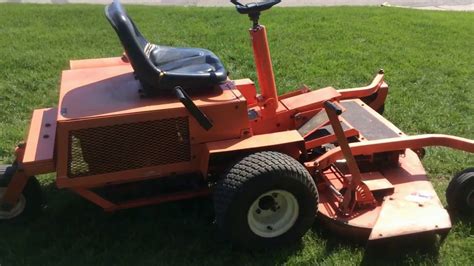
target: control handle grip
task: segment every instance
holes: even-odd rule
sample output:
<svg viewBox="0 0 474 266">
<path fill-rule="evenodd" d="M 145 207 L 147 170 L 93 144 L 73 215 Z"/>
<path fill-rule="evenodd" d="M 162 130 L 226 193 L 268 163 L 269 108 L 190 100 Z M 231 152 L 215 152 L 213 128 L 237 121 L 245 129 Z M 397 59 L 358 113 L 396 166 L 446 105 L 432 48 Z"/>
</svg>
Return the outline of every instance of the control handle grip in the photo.
<svg viewBox="0 0 474 266">
<path fill-rule="evenodd" d="M 325 101 L 324 103 L 324 107 L 332 111 L 338 115 L 341 115 L 343 110 L 337 105 L 330 101 Z"/>
</svg>

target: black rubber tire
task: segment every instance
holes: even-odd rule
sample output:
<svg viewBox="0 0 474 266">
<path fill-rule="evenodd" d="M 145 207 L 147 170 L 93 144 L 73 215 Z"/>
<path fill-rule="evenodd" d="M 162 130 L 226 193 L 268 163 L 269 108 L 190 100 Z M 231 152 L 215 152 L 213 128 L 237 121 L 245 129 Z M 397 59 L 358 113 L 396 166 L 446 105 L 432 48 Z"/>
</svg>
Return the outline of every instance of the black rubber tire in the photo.
<svg viewBox="0 0 474 266">
<path fill-rule="evenodd" d="M 32 176 L 33 177 L 29 177 L 28 181 L 23 190 L 22 194 L 25 199 L 25 206 L 22 212 L 16 216 L 9 219 L 0 219 L 0 223 L 22 223 L 27 221 L 33 218 L 39 213 L 42 208 L 43 204 L 43 197 L 42 193 L 41 186 L 36 177 Z M 6 166 L 2 165 L 0 168 L 0 187 L 7 187 L 16 170 L 16 166 Z"/>
<path fill-rule="evenodd" d="M 448 185 L 446 192 L 446 198 L 449 208 L 458 212 L 464 215 L 474 215 L 474 207 L 472 203 L 468 205 L 468 198 L 469 194 L 472 198 L 474 191 L 474 168 L 468 168 L 463 171 L 455 175 Z"/>
<path fill-rule="evenodd" d="M 246 156 L 233 164 L 218 183 L 214 192 L 214 201 L 216 221 L 221 233 L 232 242 L 240 247 L 262 249 L 285 245 L 298 240 L 309 230 L 313 223 L 317 212 L 318 194 L 315 184 L 311 176 L 301 163 L 289 156 L 278 152 L 265 151 Z M 253 232 L 249 227 L 247 217 L 249 208 L 258 197 L 271 190 L 284 190 L 292 194 L 297 200 L 299 211 L 295 224 L 285 232 L 278 236 L 270 238 L 261 237 Z"/>
</svg>

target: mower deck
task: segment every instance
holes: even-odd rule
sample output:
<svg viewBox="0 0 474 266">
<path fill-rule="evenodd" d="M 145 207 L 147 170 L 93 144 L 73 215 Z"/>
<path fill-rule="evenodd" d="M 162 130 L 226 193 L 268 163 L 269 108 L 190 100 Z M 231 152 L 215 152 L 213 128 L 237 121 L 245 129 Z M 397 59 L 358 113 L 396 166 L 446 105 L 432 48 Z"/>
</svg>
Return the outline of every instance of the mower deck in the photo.
<svg viewBox="0 0 474 266">
<path fill-rule="evenodd" d="M 392 161 L 394 156 L 398 157 L 391 163 L 384 162 L 384 166 L 372 166 L 370 170 L 361 173 L 361 179 L 377 200 L 377 204 L 372 207 L 356 208 L 349 214 L 341 212 L 337 197 L 332 190 L 343 191 L 344 182 L 354 179 L 351 173 L 337 168 L 337 164 L 326 169 L 322 174 L 333 187 L 329 187 L 327 183 L 321 182 L 318 186 L 320 193 L 319 210 L 321 219 L 326 223 L 328 227 L 345 236 L 350 236 L 371 241 L 420 233 L 426 233 L 447 234 L 451 227 L 451 223 L 448 212 L 444 208 L 430 182 L 418 156 L 413 150 L 401 148 L 401 151 L 392 150 L 387 159 Z M 405 135 L 397 127 L 359 100 L 348 100 L 340 103 L 347 110 L 340 116 L 359 132 L 359 141 L 362 146 L 364 142 L 388 139 L 396 139 Z"/>
<path fill-rule="evenodd" d="M 339 214 L 334 202 L 332 195 L 328 188 L 320 190 L 320 200 L 318 208 L 320 213 L 320 217 L 328 227 L 342 235 L 360 239 L 375 240 L 424 232 L 428 232 L 444 234 L 450 231 L 451 225 L 449 215 L 443 206 L 427 177 L 424 169 L 416 154 L 412 150 L 407 150 L 404 156 L 400 156 L 400 165 L 386 170 L 382 172 L 384 183 L 389 182 L 393 187 L 393 194 L 389 188 L 386 194 L 375 208 L 367 210 L 356 211 L 352 216 L 348 217 Z M 372 192 L 376 192 L 377 188 L 370 187 Z"/>
<path fill-rule="evenodd" d="M 424 169 L 416 154 L 408 149 L 404 157 L 400 159 L 400 167 L 392 169 L 388 169 L 384 173 L 387 179 L 394 185 L 395 189 L 393 194 L 385 197 L 381 207 L 380 212 L 369 237 L 369 241 L 388 238 L 397 236 L 414 234 L 424 232 L 430 232 L 442 234 L 447 234 L 451 227 L 451 221 L 448 213 L 440 201 L 431 183 L 429 182 Z"/>
</svg>

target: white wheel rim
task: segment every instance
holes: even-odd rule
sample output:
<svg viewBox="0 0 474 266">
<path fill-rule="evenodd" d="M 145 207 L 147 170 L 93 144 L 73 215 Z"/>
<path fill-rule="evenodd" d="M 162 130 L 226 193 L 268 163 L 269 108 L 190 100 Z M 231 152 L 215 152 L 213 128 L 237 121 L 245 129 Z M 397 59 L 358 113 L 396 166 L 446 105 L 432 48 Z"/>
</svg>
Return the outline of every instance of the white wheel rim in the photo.
<svg viewBox="0 0 474 266">
<path fill-rule="evenodd" d="M 5 211 L 0 208 L 0 220 L 6 220 L 14 218 L 21 214 L 24 210 L 26 205 L 26 200 L 24 196 L 20 194 L 20 197 L 17 203 L 11 210 L 7 211 Z M 0 188 L 0 201 L 2 198 L 6 191 L 6 188 Z"/>
<path fill-rule="evenodd" d="M 299 214 L 299 207 L 298 202 L 294 195 L 284 190 L 271 190 L 261 195 L 253 202 L 248 211 L 247 220 L 248 220 L 248 224 L 252 232 L 261 237 L 270 238 L 279 236 L 287 232 L 295 223 Z"/>
</svg>

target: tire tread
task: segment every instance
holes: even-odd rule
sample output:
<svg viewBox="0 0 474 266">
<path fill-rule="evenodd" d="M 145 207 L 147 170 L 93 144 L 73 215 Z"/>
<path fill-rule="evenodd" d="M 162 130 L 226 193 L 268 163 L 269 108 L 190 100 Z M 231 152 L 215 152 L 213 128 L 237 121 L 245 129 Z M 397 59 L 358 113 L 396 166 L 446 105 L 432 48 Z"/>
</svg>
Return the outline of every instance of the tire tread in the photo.
<svg viewBox="0 0 474 266">
<path fill-rule="evenodd" d="M 285 154 L 271 151 L 265 151 L 252 154 L 243 158 L 233 165 L 219 182 L 214 192 L 215 212 L 217 225 L 221 228 L 225 227 L 224 223 L 227 210 L 234 198 L 244 187 L 247 182 L 258 176 L 266 174 L 275 171 L 283 173 L 290 173 L 291 177 L 296 179 L 307 187 L 316 198 L 316 203 L 318 200 L 318 193 L 314 182 L 311 176 L 303 165 L 293 158 Z"/>
</svg>

